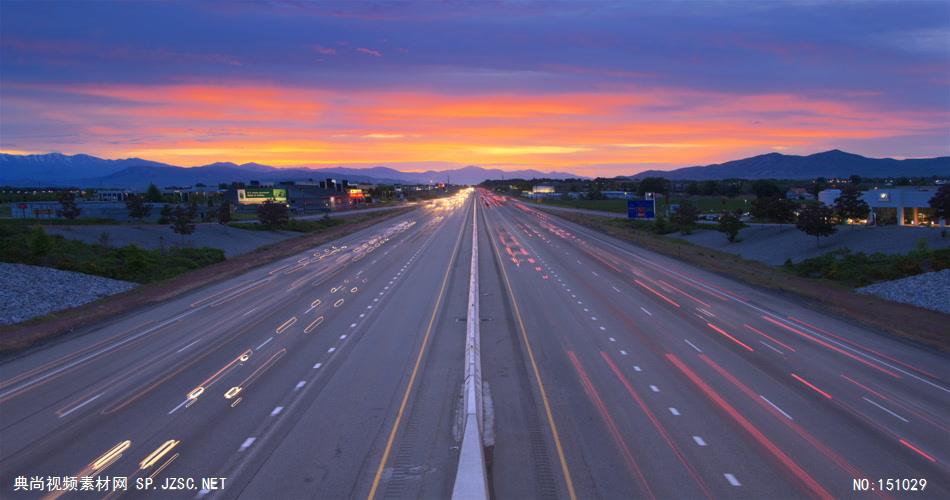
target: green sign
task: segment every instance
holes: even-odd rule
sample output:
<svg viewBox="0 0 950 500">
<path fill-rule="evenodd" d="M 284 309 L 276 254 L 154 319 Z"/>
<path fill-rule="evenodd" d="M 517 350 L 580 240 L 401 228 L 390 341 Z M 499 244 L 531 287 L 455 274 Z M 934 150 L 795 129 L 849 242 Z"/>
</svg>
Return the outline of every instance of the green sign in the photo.
<svg viewBox="0 0 950 500">
<path fill-rule="evenodd" d="M 272 200 L 276 202 L 287 202 L 287 193 L 286 189 L 278 188 L 246 188 L 238 190 L 238 198 L 240 203 L 250 203 L 248 204 L 262 203 L 267 200 Z"/>
</svg>

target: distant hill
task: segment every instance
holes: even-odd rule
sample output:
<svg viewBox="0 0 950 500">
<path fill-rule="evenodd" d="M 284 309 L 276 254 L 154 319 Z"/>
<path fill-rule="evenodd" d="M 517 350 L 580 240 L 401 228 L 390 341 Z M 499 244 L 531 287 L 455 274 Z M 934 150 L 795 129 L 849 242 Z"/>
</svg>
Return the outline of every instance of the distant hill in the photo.
<svg viewBox="0 0 950 500">
<path fill-rule="evenodd" d="M 136 158 L 109 160 L 81 154 L 70 156 L 57 153 L 40 155 L 22 155 L 0 154 L 0 185 L 25 186 L 63 186 L 141 188 L 153 183 L 159 186 L 183 186 L 201 183 L 208 185 L 252 180 L 271 181 L 321 179 L 328 177 L 341 178 L 354 182 L 398 184 L 410 184 L 448 181 L 457 184 L 477 184 L 489 178 L 571 178 L 579 176 L 568 173 L 531 170 L 506 171 L 472 166 L 441 171 L 405 172 L 382 166 L 367 168 L 332 167 L 328 168 L 280 168 L 254 163 L 237 164 L 229 162 L 220 162 L 194 167 L 182 167 Z"/>
<path fill-rule="evenodd" d="M 909 177 L 950 176 L 950 156 L 922 159 L 897 160 L 890 158 L 870 158 L 838 150 L 833 150 L 806 156 L 771 153 L 714 165 L 688 167 L 668 171 L 652 170 L 641 172 L 630 177 L 636 179 L 647 177 L 662 177 L 672 180 L 711 180 L 733 178 L 756 179 L 809 179 L 819 177 L 847 177 L 851 175 L 858 175 L 864 177 L 894 177 L 905 176 Z"/>
</svg>

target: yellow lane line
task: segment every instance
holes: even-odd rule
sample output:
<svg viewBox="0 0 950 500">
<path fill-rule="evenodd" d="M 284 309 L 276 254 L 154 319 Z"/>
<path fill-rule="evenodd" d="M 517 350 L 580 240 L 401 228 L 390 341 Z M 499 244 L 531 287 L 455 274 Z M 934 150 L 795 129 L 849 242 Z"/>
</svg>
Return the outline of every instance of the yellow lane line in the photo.
<svg viewBox="0 0 950 500">
<path fill-rule="evenodd" d="M 496 244 L 491 245 L 497 258 L 496 263 L 501 268 L 503 276 L 513 309 L 526 350 L 544 406 L 547 420 L 550 427 L 570 499 L 577 500 L 569 467 L 567 463 L 557 428 L 550 405 L 532 349 L 527 337 L 526 330 L 505 266 Z M 493 237 L 491 242 L 495 243 Z M 491 234 L 489 230 L 489 238 Z"/>
<path fill-rule="evenodd" d="M 403 415 L 413 388 L 415 379 L 422 361 L 435 320 L 441 304 L 448 281 L 464 232 L 465 224 L 460 224 L 461 228 L 455 244 L 449 264 L 446 269 L 437 299 L 434 307 L 413 368 L 398 411 L 386 444 L 380 463 L 378 467 L 367 500 L 374 500 L 382 476 Z"/>
</svg>

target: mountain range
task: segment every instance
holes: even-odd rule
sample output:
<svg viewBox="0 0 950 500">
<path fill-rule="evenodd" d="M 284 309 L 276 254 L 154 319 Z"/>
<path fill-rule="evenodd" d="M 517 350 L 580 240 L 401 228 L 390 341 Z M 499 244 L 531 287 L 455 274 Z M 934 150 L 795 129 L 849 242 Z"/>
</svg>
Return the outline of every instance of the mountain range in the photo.
<svg viewBox="0 0 950 500">
<path fill-rule="evenodd" d="M 819 177 L 831 178 L 858 175 L 864 177 L 915 177 L 950 176 L 950 156 L 920 159 L 870 158 L 836 149 L 805 156 L 770 153 L 728 162 L 703 166 L 686 167 L 668 171 L 656 170 L 644 171 L 630 177 L 637 180 L 646 177 L 662 177 L 672 180 L 711 180 L 735 178 L 752 179 L 811 179 Z"/>
<path fill-rule="evenodd" d="M 487 179 L 562 179 L 583 177 L 571 173 L 530 170 L 510 171 L 471 166 L 454 169 L 408 172 L 382 166 L 366 168 L 338 167 L 316 168 L 301 167 L 281 168 L 255 163 L 238 164 L 223 162 L 194 167 L 183 167 L 137 158 L 109 160 L 83 154 L 69 155 L 51 153 L 35 155 L 0 154 L 0 185 L 19 186 L 66 186 L 128 188 L 140 189 L 151 183 L 161 186 L 186 186 L 202 183 L 209 186 L 236 181 L 320 180 L 329 177 L 346 179 L 354 183 L 417 184 L 448 182 L 459 184 L 477 184 Z M 632 175 L 632 179 L 656 176 L 674 180 L 708 180 L 732 178 L 759 179 L 806 179 L 818 177 L 846 177 L 852 175 L 867 177 L 913 177 L 950 176 L 950 156 L 921 159 L 870 158 L 838 150 L 833 150 L 805 156 L 771 153 L 719 164 L 681 168 L 673 170 L 648 170 Z"/>
<path fill-rule="evenodd" d="M 325 168 L 311 168 L 303 167 L 281 168 L 255 163 L 238 164 L 227 162 L 220 162 L 194 167 L 183 167 L 137 158 L 110 160 L 82 154 L 71 155 L 52 153 L 36 155 L 0 154 L 0 185 L 19 186 L 67 186 L 129 188 L 141 188 L 153 183 L 159 186 L 186 186 L 201 183 L 211 186 L 234 181 L 248 181 L 319 180 L 329 177 L 348 180 L 355 183 L 418 184 L 449 182 L 457 184 L 477 184 L 487 179 L 510 178 L 538 178 L 561 179 L 581 177 L 571 173 L 530 170 L 509 171 L 472 166 L 439 171 L 407 172 L 381 166 L 366 168 L 333 167 Z"/>
</svg>

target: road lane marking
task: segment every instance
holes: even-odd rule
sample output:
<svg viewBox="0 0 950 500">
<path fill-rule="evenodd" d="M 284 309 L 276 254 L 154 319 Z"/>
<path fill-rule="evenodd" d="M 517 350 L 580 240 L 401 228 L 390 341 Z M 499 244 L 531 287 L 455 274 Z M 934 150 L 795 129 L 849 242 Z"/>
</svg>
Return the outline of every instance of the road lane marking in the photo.
<svg viewBox="0 0 950 500">
<path fill-rule="evenodd" d="M 178 405 L 170 411 L 169 410 L 168 415 L 172 414 L 190 401 L 191 400 L 187 398 L 184 400 Z"/>
<path fill-rule="evenodd" d="M 102 392 L 88 399 L 69 410 L 59 415 L 60 418 L 64 417 L 72 413 L 102 396 L 105 392 Z"/>
<path fill-rule="evenodd" d="M 862 399 L 871 404 L 877 407 L 898 419 L 906 423 L 910 421 L 905 418 L 885 407 L 871 400 L 866 397 L 862 396 Z"/>
<path fill-rule="evenodd" d="M 654 385 L 650 385 L 649 387 L 651 390 L 651 391 L 656 393 L 660 392 L 658 387 Z"/>
<path fill-rule="evenodd" d="M 202 339 L 198 339 L 181 348 L 177 351 L 175 352 L 180 353 L 187 349 L 200 341 Z"/>
<path fill-rule="evenodd" d="M 620 290 L 616 287 L 612 285 L 611 287 L 618 293 L 622 293 L 621 290 Z"/>
<path fill-rule="evenodd" d="M 258 346 L 257 346 L 256 350 L 259 350 L 271 341 L 273 340 L 273 336 L 270 337 Z"/>
<path fill-rule="evenodd" d="M 243 451 L 245 450 L 253 444 L 256 439 L 255 437 L 248 437 L 242 444 L 239 449 L 239 451 Z"/>
<path fill-rule="evenodd" d="M 294 389 L 295 391 L 298 390 L 303 387 L 306 383 L 306 381 L 302 380 L 296 384 L 296 385 Z"/>
<path fill-rule="evenodd" d="M 652 313 L 645 308 L 641 306 L 640 309 L 647 314 L 647 315 L 652 316 Z"/>
<path fill-rule="evenodd" d="M 732 486 L 737 487 L 741 486 L 741 484 L 732 473 L 725 473 L 724 476 L 727 480 Z"/>
<path fill-rule="evenodd" d="M 283 409 L 283 406 L 278 406 L 274 408 L 270 414 L 270 416 L 275 416 L 279 414 Z"/>
<path fill-rule="evenodd" d="M 624 356 L 626 356 L 628 354 L 627 351 L 623 350 L 621 350 L 620 353 Z"/>
<path fill-rule="evenodd" d="M 331 353 L 335 352 L 336 348 L 334 347 L 330 347 L 332 348 L 329 348 L 327 352 L 330 353 Z"/>
<path fill-rule="evenodd" d="M 759 397 L 783 415 L 790 420 L 794 420 L 791 416 L 779 407 L 766 398 L 763 394 Z"/>
<path fill-rule="evenodd" d="M 633 367 L 637 372 L 641 372 L 642 370 L 638 365 L 634 365 Z"/>
<path fill-rule="evenodd" d="M 674 407 L 670 407 L 668 408 L 671 414 L 675 416 L 679 416 L 680 414 L 680 412 Z"/>
<path fill-rule="evenodd" d="M 318 363 L 320 362 L 316 363 L 315 363 L 312 368 L 315 369 L 319 369 L 322 365 L 322 363 Z"/>
<path fill-rule="evenodd" d="M 707 444 L 703 439 L 702 437 L 694 435 L 692 438 L 697 445 L 703 447 L 707 446 Z"/>
<path fill-rule="evenodd" d="M 760 340 L 759 342 L 768 348 L 784 356 L 784 352 L 765 342 Z"/>
<path fill-rule="evenodd" d="M 687 339 L 684 339 L 684 343 L 685 342 L 688 344 L 694 349 L 699 352 L 701 352 L 703 351 Z"/>
<path fill-rule="evenodd" d="M 571 500 L 577 500 L 569 467 L 567 463 L 563 448 L 544 385 L 530 344 L 528 340 L 526 330 L 507 272 L 506 266 L 500 265 L 507 290 L 511 299 L 512 306 L 527 354 L 542 401 L 548 423 L 551 430 L 568 495 Z M 498 263 L 503 260 L 497 245 L 492 245 Z"/>
<path fill-rule="evenodd" d="M 460 229 L 449 263 L 445 271 L 440 289 L 435 303 L 412 370 L 398 410 L 387 440 L 381 459 L 374 476 L 368 496 L 368 500 L 374 500 L 377 491 L 397 433 L 417 376 L 419 369 L 429 341 L 436 317 L 442 303 L 451 270 L 454 265 L 456 258 L 465 229 L 464 223 Z M 473 217 L 477 217 L 477 203 L 473 203 Z"/>
</svg>

